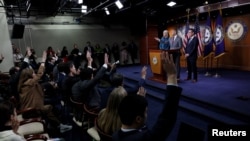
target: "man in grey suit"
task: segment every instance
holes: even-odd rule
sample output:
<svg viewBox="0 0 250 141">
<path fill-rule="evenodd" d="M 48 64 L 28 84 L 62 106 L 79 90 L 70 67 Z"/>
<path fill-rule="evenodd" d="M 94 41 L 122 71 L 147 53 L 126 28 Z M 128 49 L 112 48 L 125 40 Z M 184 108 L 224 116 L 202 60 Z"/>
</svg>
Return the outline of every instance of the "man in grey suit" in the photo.
<svg viewBox="0 0 250 141">
<path fill-rule="evenodd" d="M 172 36 L 170 38 L 170 50 L 176 50 L 172 52 L 175 65 L 176 65 L 177 75 L 177 80 L 180 80 L 180 59 L 181 53 L 180 49 L 182 48 L 182 41 L 181 37 L 177 35 L 177 30 L 173 29 L 175 30 L 172 30 Z"/>
</svg>

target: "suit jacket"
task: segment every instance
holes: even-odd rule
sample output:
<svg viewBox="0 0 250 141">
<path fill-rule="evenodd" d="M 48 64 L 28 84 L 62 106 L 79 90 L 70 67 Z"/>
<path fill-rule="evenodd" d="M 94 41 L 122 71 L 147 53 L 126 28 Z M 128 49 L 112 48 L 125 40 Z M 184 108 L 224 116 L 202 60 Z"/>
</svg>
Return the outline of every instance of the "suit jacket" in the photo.
<svg viewBox="0 0 250 141">
<path fill-rule="evenodd" d="M 126 132 L 124 132 L 120 130 L 114 133 L 112 137 L 113 141 L 165 141 L 166 137 L 169 135 L 173 128 L 175 124 L 177 116 L 179 98 L 182 90 L 180 87 L 167 85 L 167 87 L 165 104 L 164 105 L 163 109 L 158 118 L 155 124 L 152 129 L 139 129 Z"/>
<path fill-rule="evenodd" d="M 101 68 L 98 72 L 93 79 L 89 80 L 81 80 L 75 83 L 72 88 L 72 99 L 75 101 L 79 102 L 83 102 L 83 103 L 87 102 L 88 105 L 93 107 L 97 106 L 98 108 L 100 105 L 101 99 L 96 87 L 96 85 L 106 72 L 106 68 L 105 67 L 101 67 Z"/>
<path fill-rule="evenodd" d="M 194 36 L 189 43 L 189 39 L 187 45 L 185 49 L 185 53 L 190 55 L 187 57 L 187 59 L 196 60 L 197 58 L 198 42 L 198 38 Z"/>
<path fill-rule="evenodd" d="M 174 37 L 171 37 L 170 40 L 170 50 L 172 50 L 181 49 L 182 45 L 182 41 L 181 37 L 177 36 L 176 37 L 174 41 Z"/>
</svg>

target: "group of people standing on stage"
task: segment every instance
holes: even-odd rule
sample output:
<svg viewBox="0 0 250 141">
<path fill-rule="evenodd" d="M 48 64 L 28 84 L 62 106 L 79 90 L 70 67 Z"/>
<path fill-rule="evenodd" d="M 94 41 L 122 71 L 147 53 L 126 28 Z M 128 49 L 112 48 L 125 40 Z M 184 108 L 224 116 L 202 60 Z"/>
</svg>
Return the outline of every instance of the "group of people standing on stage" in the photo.
<svg viewBox="0 0 250 141">
<path fill-rule="evenodd" d="M 161 38 L 155 37 L 155 40 L 159 42 L 159 49 L 165 51 L 169 51 L 173 56 L 174 62 L 176 66 L 177 74 L 177 79 L 180 80 L 180 59 L 182 52 L 181 54 L 181 49 L 183 46 L 182 39 L 181 37 L 177 35 L 177 30 L 173 29 L 175 30 L 172 30 L 172 35 L 170 38 L 168 30 L 164 30 L 163 32 L 163 36 Z M 188 39 L 186 45 L 186 46 L 184 49 L 184 53 L 187 63 L 188 76 L 187 77 L 185 80 L 191 80 L 192 78 L 192 82 L 195 83 L 197 82 L 197 67 L 196 63 L 197 59 L 198 41 L 198 39 L 195 35 L 195 32 L 193 28 L 189 28 L 187 35 Z"/>
</svg>

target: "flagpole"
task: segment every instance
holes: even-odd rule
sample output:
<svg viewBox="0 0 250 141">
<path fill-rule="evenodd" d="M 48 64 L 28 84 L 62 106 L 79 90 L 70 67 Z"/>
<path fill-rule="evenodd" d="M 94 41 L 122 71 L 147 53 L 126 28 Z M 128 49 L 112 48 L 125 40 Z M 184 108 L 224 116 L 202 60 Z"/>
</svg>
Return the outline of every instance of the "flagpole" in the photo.
<svg viewBox="0 0 250 141">
<path fill-rule="evenodd" d="M 220 54 L 214 57 L 214 59 L 216 59 L 216 74 L 214 75 L 215 78 L 221 77 L 218 72 L 219 69 L 219 60 L 221 57 L 225 55 L 225 51 L 223 51 L 223 53 L 220 53 Z M 222 16 L 222 10 L 221 10 L 221 5 L 220 5 L 220 8 L 219 11 L 220 13 L 219 14 L 220 14 L 220 16 Z M 224 40 L 224 39 L 223 39 Z M 224 41 L 223 41 L 224 42 Z"/>
<path fill-rule="evenodd" d="M 189 23 L 189 13 L 190 13 L 190 8 L 187 8 L 186 11 L 187 12 L 187 21 Z M 185 65 L 187 69 L 187 60 L 185 61 Z M 185 39 L 187 35 L 186 35 L 187 33 L 185 33 Z M 185 49 L 183 51 L 185 56 Z M 188 70 L 185 71 L 188 73 Z M 184 31 L 187 32 L 187 31 Z M 189 24 L 188 25 L 189 26 Z M 187 30 L 185 29 L 185 30 Z M 187 25 L 186 26 L 187 26 Z M 186 59 L 186 58 L 185 58 Z"/>
<path fill-rule="evenodd" d="M 211 73 L 209 73 L 209 59 L 211 62 L 210 58 L 211 60 L 211 53 L 208 54 L 208 55 L 203 58 L 204 62 L 204 65 L 206 65 L 206 69 L 205 67 L 206 71 L 205 76 L 211 76 Z M 208 15 L 210 19 L 210 7 L 208 7 Z M 211 20 L 210 23 L 211 24 Z M 211 26 L 212 25 L 210 25 L 210 26 Z M 204 48 L 204 50 L 205 50 L 205 49 Z M 211 67 L 212 67 L 212 66 L 211 65 Z"/>
<path fill-rule="evenodd" d="M 206 71 L 205 76 L 211 76 L 211 73 L 209 73 L 209 61 L 211 58 L 211 52 L 206 58 L 205 60 L 204 58 L 206 65 Z M 210 70 L 211 70 L 211 69 L 210 68 Z"/>
</svg>

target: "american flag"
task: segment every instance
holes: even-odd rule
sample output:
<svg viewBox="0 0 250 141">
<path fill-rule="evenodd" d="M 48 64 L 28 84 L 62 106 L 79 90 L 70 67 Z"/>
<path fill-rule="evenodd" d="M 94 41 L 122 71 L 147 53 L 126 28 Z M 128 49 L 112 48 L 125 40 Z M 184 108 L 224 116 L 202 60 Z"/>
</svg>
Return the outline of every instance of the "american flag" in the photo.
<svg viewBox="0 0 250 141">
<path fill-rule="evenodd" d="M 183 46 L 184 46 L 183 50 L 185 53 L 185 49 L 188 42 L 188 38 L 187 34 L 189 29 L 189 16 L 187 16 L 187 20 L 185 28 L 185 34 L 183 40 Z"/>
<path fill-rule="evenodd" d="M 197 37 L 199 42 L 198 49 L 198 56 L 201 56 L 202 54 L 203 46 L 201 36 L 199 22 L 199 16 L 197 13 L 196 18 L 195 25 L 195 29 L 196 37 Z"/>
</svg>

